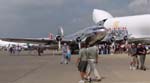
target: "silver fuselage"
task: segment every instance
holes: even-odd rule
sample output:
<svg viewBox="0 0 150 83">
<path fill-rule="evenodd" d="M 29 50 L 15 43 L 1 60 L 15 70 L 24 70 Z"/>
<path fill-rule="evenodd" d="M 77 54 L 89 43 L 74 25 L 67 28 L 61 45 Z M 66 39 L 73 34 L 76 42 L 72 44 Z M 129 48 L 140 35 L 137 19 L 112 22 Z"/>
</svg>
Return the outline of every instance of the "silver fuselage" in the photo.
<svg viewBox="0 0 150 83">
<path fill-rule="evenodd" d="M 79 37 L 81 38 L 81 42 L 85 42 L 91 45 L 98 41 L 100 41 L 104 39 L 104 38 L 107 34 L 107 29 L 105 27 L 99 26 L 93 26 L 91 27 L 85 28 L 75 33 L 64 37 L 64 39 L 69 40 L 67 39 L 71 40 L 70 39 L 73 41 L 76 41 L 76 38 Z"/>
</svg>

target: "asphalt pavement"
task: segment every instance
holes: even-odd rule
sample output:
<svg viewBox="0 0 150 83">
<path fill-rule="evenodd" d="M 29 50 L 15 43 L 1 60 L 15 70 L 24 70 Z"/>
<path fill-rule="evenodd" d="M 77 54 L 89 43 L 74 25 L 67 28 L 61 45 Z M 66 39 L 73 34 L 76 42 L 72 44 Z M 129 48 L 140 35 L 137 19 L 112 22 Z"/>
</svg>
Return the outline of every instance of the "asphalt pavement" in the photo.
<svg viewBox="0 0 150 83">
<path fill-rule="evenodd" d="M 38 56 L 36 52 L 22 52 L 18 54 L 11 55 L 7 52 L 0 52 L 0 83 L 78 83 L 79 79 L 80 81 L 80 76 L 76 66 L 75 63 L 77 56 L 78 55 L 73 55 L 71 61 L 71 63 L 67 64 L 60 64 L 61 55 L 49 54 L 43 54 L 42 56 Z M 130 57 L 125 54 L 115 54 L 113 55 L 100 55 L 99 58 L 99 62 L 97 65 L 98 70 L 100 74 L 103 78 L 101 82 L 98 83 L 150 83 L 150 68 L 149 70 L 150 64 L 150 55 L 147 55 L 146 62 L 147 71 L 135 70 L 131 70 L 129 69 L 129 65 Z"/>
</svg>

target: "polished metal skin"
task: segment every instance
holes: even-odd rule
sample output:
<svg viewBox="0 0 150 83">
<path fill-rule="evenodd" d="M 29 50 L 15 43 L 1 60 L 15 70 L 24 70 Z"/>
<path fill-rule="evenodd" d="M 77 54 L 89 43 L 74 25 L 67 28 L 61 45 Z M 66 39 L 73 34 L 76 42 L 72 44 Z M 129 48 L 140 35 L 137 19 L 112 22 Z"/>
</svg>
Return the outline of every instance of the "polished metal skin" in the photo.
<svg viewBox="0 0 150 83">
<path fill-rule="evenodd" d="M 88 37 L 87 38 L 85 42 L 89 45 L 93 45 L 94 44 L 98 41 L 99 41 L 103 40 L 106 35 L 107 35 L 107 31 L 106 28 L 103 28 L 99 29 L 95 32 L 92 33 L 94 34 Z"/>
</svg>

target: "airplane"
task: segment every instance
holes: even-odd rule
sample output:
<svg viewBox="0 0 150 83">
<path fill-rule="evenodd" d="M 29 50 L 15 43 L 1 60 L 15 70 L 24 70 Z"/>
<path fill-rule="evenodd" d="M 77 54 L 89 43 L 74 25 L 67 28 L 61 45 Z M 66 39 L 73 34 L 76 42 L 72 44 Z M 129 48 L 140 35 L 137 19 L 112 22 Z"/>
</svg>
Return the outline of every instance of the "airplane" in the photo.
<svg viewBox="0 0 150 83">
<path fill-rule="evenodd" d="M 24 49 L 29 49 L 29 45 L 31 48 L 33 46 L 37 46 L 37 44 L 33 44 L 25 43 L 13 42 L 6 41 L 0 40 L 0 47 L 9 48 L 13 46 L 19 46 Z"/>
<path fill-rule="evenodd" d="M 64 36 L 63 28 L 62 27 L 58 29 L 59 31 L 58 30 L 58 35 L 55 36 L 54 39 L 44 38 L 0 38 L 1 40 L 6 41 L 16 42 L 29 43 L 41 44 L 48 45 L 56 45 L 58 46 L 59 50 L 61 48 L 61 44 L 68 43 L 66 44 L 70 45 L 70 47 L 76 47 L 76 44 L 79 49 L 81 45 L 86 42 L 90 45 L 94 44 L 95 42 L 103 40 L 107 33 L 107 31 L 105 27 L 99 26 L 93 26 L 91 27 L 85 28 L 73 34 L 68 35 Z M 60 44 L 58 45 L 56 44 Z M 75 48 L 71 48 L 73 49 Z"/>
<path fill-rule="evenodd" d="M 7 47 L 15 45 L 18 46 L 16 45 L 23 46 L 27 44 L 23 43 L 10 42 L 0 40 L 0 46 L 5 47 Z"/>
<path fill-rule="evenodd" d="M 22 43 L 10 42 L 0 40 L 0 50 L 2 50 L 2 49 L 6 51 L 7 49 L 7 52 L 10 47 L 15 47 L 13 46 L 18 47 L 18 46 L 21 47 L 21 49 L 25 50 L 23 49 L 28 49 L 28 47 L 26 43 Z"/>
<path fill-rule="evenodd" d="M 112 30 L 117 31 L 113 38 L 116 36 L 120 36 L 122 32 L 120 34 L 119 31 L 122 30 L 126 29 L 128 32 L 126 33 L 128 34 L 124 36 L 124 38 L 129 40 L 130 43 L 131 41 L 134 42 L 138 41 L 141 42 L 147 42 L 147 44 L 150 40 L 150 14 L 137 15 L 131 16 L 115 17 L 114 17 L 109 13 L 103 10 L 95 9 L 93 11 L 93 19 L 94 23 L 97 23 L 95 24 L 100 25 L 108 29 Z"/>
<path fill-rule="evenodd" d="M 118 17 L 114 17 L 109 13 L 103 10 L 95 9 L 93 11 L 93 21 L 97 24 L 94 26 L 85 28 L 73 34 L 65 36 L 64 34 L 63 27 L 59 28 L 58 35 L 56 35 L 53 39 L 45 38 L 0 38 L 2 40 L 7 41 L 18 42 L 35 43 L 47 45 L 51 45 L 58 44 L 58 49 L 62 48 L 61 47 L 61 44 L 66 43 L 72 47 L 74 48 L 71 49 L 75 49 L 74 46 L 76 46 L 78 45 L 79 50 L 81 46 L 81 45 L 85 43 L 92 46 L 98 43 L 112 43 L 118 41 L 126 41 L 133 40 L 137 41 L 141 40 L 140 38 L 146 37 L 148 36 L 148 32 L 144 32 L 149 30 L 150 23 L 149 23 L 148 19 L 150 19 L 150 15 L 149 14 L 141 15 L 130 16 Z"/>
</svg>

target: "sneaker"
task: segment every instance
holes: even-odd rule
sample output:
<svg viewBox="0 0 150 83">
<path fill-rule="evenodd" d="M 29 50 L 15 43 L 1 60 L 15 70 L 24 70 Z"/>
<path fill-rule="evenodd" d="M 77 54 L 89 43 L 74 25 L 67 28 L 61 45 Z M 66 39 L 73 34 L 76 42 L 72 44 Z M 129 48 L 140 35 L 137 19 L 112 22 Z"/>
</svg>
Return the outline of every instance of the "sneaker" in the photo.
<svg viewBox="0 0 150 83">
<path fill-rule="evenodd" d="M 101 81 L 102 78 L 100 77 L 96 77 L 95 80 L 97 81 Z"/>
<path fill-rule="evenodd" d="M 97 79 L 97 81 L 101 81 L 101 79 Z"/>
<path fill-rule="evenodd" d="M 80 80 L 79 83 L 84 83 L 84 80 Z"/>
</svg>

